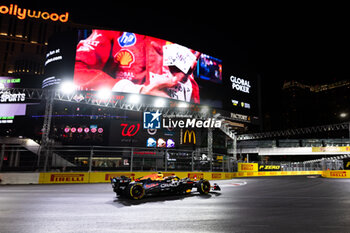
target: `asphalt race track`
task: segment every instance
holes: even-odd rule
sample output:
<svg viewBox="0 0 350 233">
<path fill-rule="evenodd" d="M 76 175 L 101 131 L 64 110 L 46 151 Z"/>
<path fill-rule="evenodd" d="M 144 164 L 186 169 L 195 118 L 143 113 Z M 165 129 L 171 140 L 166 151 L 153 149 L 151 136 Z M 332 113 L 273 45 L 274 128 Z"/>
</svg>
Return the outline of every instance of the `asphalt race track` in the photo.
<svg viewBox="0 0 350 233">
<path fill-rule="evenodd" d="M 110 184 L 52 185 L 32 185 L 0 186 L 0 233 L 6 233 L 23 232 L 27 233 L 84 232 L 163 232 L 231 232 L 276 232 L 280 233 L 291 232 L 350 232 L 350 180 L 344 179 L 332 179 L 300 177 L 276 177 L 274 178 L 253 178 L 218 181 L 223 191 L 204 196 L 194 193 L 185 196 L 159 197 L 151 197 L 141 200 L 117 199 L 112 191 Z"/>
</svg>

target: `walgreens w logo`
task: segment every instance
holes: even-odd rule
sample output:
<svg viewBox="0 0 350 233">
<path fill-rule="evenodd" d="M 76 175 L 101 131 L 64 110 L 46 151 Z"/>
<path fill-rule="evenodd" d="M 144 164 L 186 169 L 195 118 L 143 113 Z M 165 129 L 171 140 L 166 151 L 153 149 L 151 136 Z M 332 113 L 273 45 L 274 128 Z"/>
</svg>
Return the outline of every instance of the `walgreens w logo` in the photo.
<svg viewBox="0 0 350 233">
<path fill-rule="evenodd" d="M 134 124 L 130 125 L 126 123 L 123 123 L 119 125 L 123 127 L 122 132 L 122 136 L 127 136 L 131 137 L 136 135 L 138 132 L 140 128 L 140 124 L 136 124 L 136 125 Z"/>
</svg>

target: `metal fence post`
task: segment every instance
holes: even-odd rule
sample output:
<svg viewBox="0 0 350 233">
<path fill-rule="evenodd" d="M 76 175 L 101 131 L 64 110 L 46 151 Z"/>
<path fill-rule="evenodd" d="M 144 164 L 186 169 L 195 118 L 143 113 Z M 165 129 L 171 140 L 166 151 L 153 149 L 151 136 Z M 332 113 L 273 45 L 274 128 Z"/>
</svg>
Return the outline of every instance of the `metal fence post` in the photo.
<svg viewBox="0 0 350 233">
<path fill-rule="evenodd" d="M 20 161 L 20 151 L 18 147 L 16 150 L 14 165 L 14 167 L 19 167 Z"/>
<path fill-rule="evenodd" d="M 165 166 L 165 171 L 167 171 L 167 165 L 168 161 L 167 158 L 168 154 L 168 150 L 165 150 L 165 162 L 164 160 L 165 163 L 164 168 Z"/>
<path fill-rule="evenodd" d="M 231 165 L 232 161 L 232 160 L 229 156 L 228 154 L 227 158 L 228 164 L 228 172 L 233 172 L 232 167 L 232 163 Z"/>
<path fill-rule="evenodd" d="M 191 170 L 193 173 L 194 169 L 194 153 L 197 151 L 194 151 L 190 154 L 192 155 L 191 158 Z"/>
<path fill-rule="evenodd" d="M 132 146 L 131 150 L 131 154 L 130 165 L 130 172 L 134 171 L 133 170 L 133 153 L 134 155 L 133 151 L 134 151 Z"/>
<path fill-rule="evenodd" d="M 89 162 L 89 170 L 87 171 L 91 172 L 92 170 L 92 161 L 94 152 L 92 151 L 94 150 L 93 147 L 93 145 L 91 148 Z"/>
<path fill-rule="evenodd" d="M 234 134 L 233 145 L 232 144 L 233 148 L 233 160 L 236 161 L 237 161 L 237 138 L 236 134 Z"/>
<path fill-rule="evenodd" d="M 207 147 L 208 151 L 208 156 L 210 163 L 210 172 L 212 172 L 213 166 L 213 152 L 212 148 L 213 138 L 213 133 L 212 128 L 208 128 L 208 137 L 207 141 L 208 143 Z"/>
<path fill-rule="evenodd" d="M 222 172 L 225 172 L 225 162 L 224 157 L 223 155 L 222 162 Z"/>
<path fill-rule="evenodd" d="M 2 144 L 1 149 L 0 165 L 0 172 L 2 169 L 3 164 L 5 153 L 5 144 Z"/>
<path fill-rule="evenodd" d="M 49 149 L 50 143 L 49 139 L 51 124 L 53 108 L 55 94 L 55 90 L 48 90 L 46 93 L 46 98 L 47 96 L 45 107 L 45 113 L 43 126 L 42 131 L 42 136 L 41 145 L 42 147 L 41 152 L 44 152 L 45 154 L 44 172 L 47 172 L 48 159 L 50 152 L 49 154 Z"/>
</svg>

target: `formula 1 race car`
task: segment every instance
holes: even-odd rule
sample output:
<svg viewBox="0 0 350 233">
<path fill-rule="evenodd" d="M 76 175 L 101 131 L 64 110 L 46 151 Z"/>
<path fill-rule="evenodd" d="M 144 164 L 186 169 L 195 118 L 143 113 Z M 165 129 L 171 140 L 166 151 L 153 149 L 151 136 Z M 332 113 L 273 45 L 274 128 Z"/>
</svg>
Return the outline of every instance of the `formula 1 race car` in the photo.
<svg viewBox="0 0 350 233">
<path fill-rule="evenodd" d="M 177 176 L 173 176 L 163 177 L 162 173 L 148 175 L 137 179 L 133 181 L 129 178 L 124 176 L 111 178 L 111 182 L 113 189 L 117 196 L 122 196 L 127 197 L 131 199 L 142 199 L 146 195 L 155 195 L 164 193 L 167 194 L 186 194 L 191 192 L 193 188 L 197 188 L 197 191 L 201 194 L 208 194 L 212 190 L 221 191 L 220 187 L 215 183 L 211 187 L 209 180 L 202 179 L 198 181 L 194 181 L 189 178 L 185 178 L 181 179 Z"/>
</svg>

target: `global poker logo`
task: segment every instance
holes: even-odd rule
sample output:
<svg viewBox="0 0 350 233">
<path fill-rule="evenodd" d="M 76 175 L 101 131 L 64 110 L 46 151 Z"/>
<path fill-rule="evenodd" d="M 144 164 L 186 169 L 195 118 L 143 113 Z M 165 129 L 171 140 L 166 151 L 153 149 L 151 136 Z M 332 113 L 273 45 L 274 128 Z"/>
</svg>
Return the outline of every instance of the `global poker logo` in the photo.
<svg viewBox="0 0 350 233">
<path fill-rule="evenodd" d="M 144 129 L 160 129 L 161 125 L 161 114 L 158 109 L 156 112 L 144 112 L 143 117 L 143 125 Z"/>
</svg>

